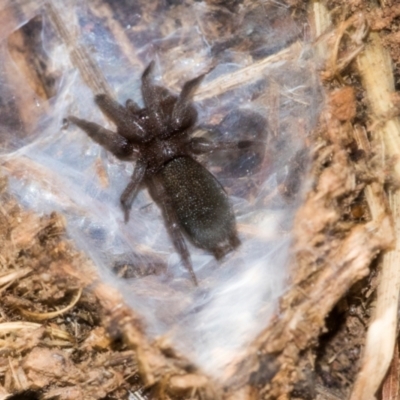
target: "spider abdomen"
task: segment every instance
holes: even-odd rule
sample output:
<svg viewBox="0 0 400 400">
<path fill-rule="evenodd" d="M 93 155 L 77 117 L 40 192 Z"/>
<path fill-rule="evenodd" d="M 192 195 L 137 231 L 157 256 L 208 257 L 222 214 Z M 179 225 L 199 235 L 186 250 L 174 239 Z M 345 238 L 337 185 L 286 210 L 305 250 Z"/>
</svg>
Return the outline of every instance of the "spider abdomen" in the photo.
<svg viewBox="0 0 400 400">
<path fill-rule="evenodd" d="M 214 253 L 216 258 L 220 258 L 237 246 L 240 242 L 237 236 L 234 216 L 226 193 L 221 185 L 211 173 L 195 160 L 188 156 L 181 156 L 170 161 L 160 170 L 159 176 L 175 212 L 177 220 L 189 239 L 196 245 Z"/>
</svg>

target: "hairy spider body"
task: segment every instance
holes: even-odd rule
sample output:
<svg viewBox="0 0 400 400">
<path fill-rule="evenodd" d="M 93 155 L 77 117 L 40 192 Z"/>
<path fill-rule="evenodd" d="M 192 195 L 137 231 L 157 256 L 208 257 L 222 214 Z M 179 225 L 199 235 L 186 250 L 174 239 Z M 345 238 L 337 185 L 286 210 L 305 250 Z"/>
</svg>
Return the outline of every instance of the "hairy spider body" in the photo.
<svg viewBox="0 0 400 400">
<path fill-rule="evenodd" d="M 185 83 L 179 96 L 175 96 L 166 88 L 154 85 L 150 77 L 154 63 L 152 61 L 142 75 L 142 94 L 145 108 L 141 108 L 129 99 L 124 107 L 105 94 L 96 95 L 95 101 L 105 115 L 115 123 L 118 132 L 110 131 L 97 124 L 71 116 L 69 120 L 85 131 L 94 140 L 122 160 L 137 161 L 130 181 L 120 198 L 122 208 L 127 222 L 132 204 L 141 185 L 147 186 L 151 197 L 160 207 L 174 245 L 179 253 L 195 284 L 197 280 L 192 268 L 190 257 L 181 231 L 197 246 L 213 253 L 218 260 L 240 244 L 237 234 L 235 220 L 226 192 L 213 175 L 192 157 L 201 154 L 209 153 L 215 150 L 246 147 L 250 144 L 245 141 L 240 142 L 214 143 L 204 139 L 191 137 L 198 113 L 190 100 L 204 75 L 198 77 Z"/>
</svg>

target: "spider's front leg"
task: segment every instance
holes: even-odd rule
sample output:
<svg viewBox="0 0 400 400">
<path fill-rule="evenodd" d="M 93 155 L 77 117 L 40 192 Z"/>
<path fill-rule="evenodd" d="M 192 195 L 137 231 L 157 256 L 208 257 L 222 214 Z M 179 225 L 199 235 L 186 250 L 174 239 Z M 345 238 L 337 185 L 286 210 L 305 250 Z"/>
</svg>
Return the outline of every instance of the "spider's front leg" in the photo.
<svg viewBox="0 0 400 400">
<path fill-rule="evenodd" d="M 165 223 L 175 248 L 181 257 L 183 264 L 188 271 L 195 286 L 198 286 L 198 281 L 193 269 L 190 255 L 179 224 L 172 205 L 169 199 L 169 197 L 161 181 L 154 177 L 149 183 L 149 191 L 155 202 L 161 207 Z"/>
<path fill-rule="evenodd" d="M 141 88 L 144 105 L 147 112 L 147 128 L 156 136 L 161 137 L 165 135 L 169 136 L 171 132 L 169 125 L 170 116 L 173 106 L 177 99 L 167 88 L 161 86 L 155 85 L 152 79 L 152 73 L 154 66 L 154 61 L 152 61 L 145 70 L 142 75 L 142 86 Z"/>
<path fill-rule="evenodd" d="M 133 114 L 138 114 L 141 110 L 141 109 L 136 102 L 135 102 L 131 99 L 127 99 L 126 102 L 125 106 L 127 110 L 128 110 Z"/>
<path fill-rule="evenodd" d="M 185 83 L 177 100 L 175 104 L 172 112 L 170 124 L 173 131 L 177 131 L 186 129 L 191 126 L 195 124 L 197 117 L 197 112 L 195 108 L 191 102 L 191 100 L 197 88 L 203 79 L 206 74 L 203 74 Z"/>
<path fill-rule="evenodd" d="M 185 83 L 178 98 L 167 89 L 154 84 L 152 80 L 152 71 L 154 67 L 154 62 L 151 62 L 142 75 L 142 94 L 145 106 L 149 113 L 148 115 L 152 129 L 156 131 L 158 135 L 168 137 L 176 133 L 187 129 L 195 123 L 197 118 L 197 112 L 191 101 L 194 93 L 206 74 L 203 74 Z"/>
<path fill-rule="evenodd" d="M 99 94 L 95 96 L 95 101 L 103 113 L 116 124 L 119 134 L 129 140 L 133 141 L 142 142 L 146 140 L 147 134 L 146 128 L 143 125 L 139 117 L 132 112 L 131 105 L 129 105 L 129 109 L 121 105 L 111 97 L 105 94 Z"/>
<path fill-rule="evenodd" d="M 132 147 L 128 142 L 126 138 L 110 130 L 103 128 L 101 125 L 72 116 L 68 116 L 68 120 L 77 126 L 85 132 L 90 138 L 120 159 L 125 159 L 131 156 L 134 151 Z"/>
<path fill-rule="evenodd" d="M 127 140 L 126 138 L 116 133 L 106 129 L 95 123 L 83 120 L 69 115 L 68 120 L 73 123 L 86 132 L 88 136 L 113 154 L 118 158 L 124 160 L 131 159 L 136 150 Z M 135 166 L 130 182 L 120 197 L 121 206 L 123 210 L 125 222 L 128 222 L 129 218 L 129 214 L 132 204 L 145 175 L 146 169 L 146 165 L 142 160 L 138 159 Z"/>
</svg>

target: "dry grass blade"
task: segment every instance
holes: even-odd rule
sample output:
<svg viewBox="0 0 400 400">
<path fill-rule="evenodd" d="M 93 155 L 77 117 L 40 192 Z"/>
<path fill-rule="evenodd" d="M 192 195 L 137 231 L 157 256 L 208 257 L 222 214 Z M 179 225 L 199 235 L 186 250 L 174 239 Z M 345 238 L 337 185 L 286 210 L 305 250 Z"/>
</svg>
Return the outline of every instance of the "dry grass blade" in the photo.
<svg viewBox="0 0 400 400">
<path fill-rule="evenodd" d="M 395 352 L 392 363 L 387 376 L 382 386 L 382 400 L 397 400 L 399 397 L 399 387 L 400 389 L 399 382 L 399 360 L 398 345 L 396 345 Z"/>
<path fill-rule="evenodd" d="M 368 32 L 368 26 L 366 22 L 364 14 L 360 13 L 354 15 L 344 21 L 337 27 L 331 31 L 324 33 L 320 31 L 329 27 L 329 15 L 327 10 L 323 6 L 314 4 L 314 8 L 315 28 L 316 32 L 321 34 L 316 43 L 317 52 L 323 57 L 327 57 L 325 69 L 320 76 L 325 80 L 329 80 L 340 77 L 340 73 L 347 67 L 364 48 L 364 39 Z M 351 40 L 351 45 L 348 45 L 345 52 L 341 52 L 342 40 L 348 36 Z M 329 46 L 326 45 L 329 41 Z"/>
<path fill-rule="evenodd" d="M 312 1 L 313 20 L 315 32 L 315 37 L 320 37 L 332 24 L 331 20 L 330 15 L 324 3 L 319 1 Z"/>
<path fill-rule="evenodd" d="M 30 268 L 24 268 L 19 270 L 8 273 L 1 276 L 0 277 L 0 293 L 18 279 L 19 279 L 25 276 L 31 272 L 33 270 Z"/>
<path fill-rule="evenodd" d="M 303 48 L 303 44 L 299 42 L 296 42 L 288 48 L 286 48 L 279 52 L 229 74 L 217 78 L 208 84 L 204 84 L 199 88 L 194 97 L 194 101 L 201 101 L 205 99 L 212 98 L 220 94 L 241 86 L 247 83 L 260 79 L 265 69 L 272 64 L 280 62 L 293 60 L 299 57 L 300 53 Z"/>
<path fill-rule="evenodd" d="M 67 27 L 68 26 L 63 20 L 62 15 L 62 11 L 55 5 L 53 1 L 47 1 L 45 4 L 48 15 L 52 23 L 65 44 L 67 45 L 71 61 L 74 66 L 78 68 L 84 81 L 91 89 L 95 93 L 103 93 L 113 97 L 113 92 L 112 90 L 104 78 L 93 58 L 89 56 L 88 52 L 84 46 L 78 44 L 74 36 Z"/>
<path fill-rule="evenodd" d="M 73 308 L 76 305 L 80 298 L 82 293 L 82 288 L 80 288 L 73 299 L 69 305 L 60 310 L 54 311 L 55 312 L 40 313 L 28 311 L 29 310 L 20 309 L 21 314 L 22 314 L 26 317 L 34 320 L 41 321 L 51 319 L 59 316 L 67 312 Z"/>
<path fill-rule="evenodd" d="M 15 322 L 8 322 L 0 324 L 0 336 L 6 335 L 15 332 L 25 330 L 29 330 L 31 331 L 43 327 L 43 324 L 21 321 Z M 70 334 L 63 330 L 50 327 L 46 327 L 45 329 L 48 334 L 55 338 L 72 342 L 73 339 Z"/>
<path fill-rule="evenodd" d="M 20 321 L 16 322 L 11 322 L 1 323 L 0 326 L 0 335 L 5 335 L 10 333 L 13 332 L 26 329 L 30 329 L 31 330 L 40 328 L 43 325 L 36 323 Z"/>
<path fill-rule="evenodd" d="M 395 248 L 384 255 L 381 270 L 380 282 L 377 291 L 377 302 L 374 316 L 368 330 L 364 357 L 360 373 L 356 382 L 351 396 L 351 400 L 364 400 L 373 399 L 382 382 L 392 359 L 395 341 L 397 334 L 397 314 L 400 284 L 400 270 L 397 265 L 400 255 L 400 196 L 397 192 L 393 192 L 388 195 L 394 219 L 396 239 Z M 370 41 L 365 50 L 358 58 L 358 66 L 368 97 L 372 118 L 382 122 L 377 127 L 374 133 L 382 140 L 386 154 L 393 157 L 400 155 L 400 122 L 398 118 L 389 118 L 392 108 L 391 95 L 394 91 L 394 86 L 391 61 L 389 56 L 383 47 L 377 34 L 371 34 Z M 395 178 L 398 180 L 400 176 L 400 164 L 398 159 L 394 167 Z"/>
</svg>

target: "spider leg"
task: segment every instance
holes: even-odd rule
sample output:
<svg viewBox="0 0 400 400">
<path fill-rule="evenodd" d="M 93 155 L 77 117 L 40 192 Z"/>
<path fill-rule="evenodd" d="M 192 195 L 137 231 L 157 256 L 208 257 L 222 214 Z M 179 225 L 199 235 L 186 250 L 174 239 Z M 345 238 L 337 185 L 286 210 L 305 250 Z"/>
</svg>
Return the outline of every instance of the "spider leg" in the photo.
<svg viewBox="0 0 400 400">
<path fill-rule="evenodd" d="M 161 206 L 165 223 L 175 248 L 180 255 L 184 266 L 188 271 L 195 286 L 198 286 L 198 282 L 192 266 L 191 258 L 188 250 L 178 222 L 176 218 L 175 213 L 168 196 L 161 181 L 155 178 L 153 178 L 149 186 L 150 192 L 155 201 Z"/>
<path fill-rule="evenodd" d="M 145 107 L 148 112 L 149 125 L 156 136 L 162 135 L 166 129 L 168 130 L 168 123 L 173 105 L 176 101 L 176 97 L 167 89 L 154 84 L 152 80 L 152 73 L 154 66 L 154 61 L 152 61 L 145 70 L 142 75 L 142 95 Z"/>
<path fill-rule="evenodd" d="M 105 94 L 99 94 L 94 97 L 96 103 L 104 114 L 115 123 L 118 129 L 118 133 L 127 139 L 140 142 L 143 142 L 147 135 L 145 127 L 141 123 L 140 119 L 135 115 L 109 96 Z"/>
<path fill-rule="evenodd" d="M 171 122 L 171 126 L 172 130 L 180 130 L 185 129 L 195 123 L 197 118 L 197 112 L 190 101 L 199 85 L 203 79 L 206 74 L 205 73 L 185 83 L 177 100 L 174 106 L 172 113 Z"/>
<path fill-rule="evenodd" d="M 121 206 L 123 210 L 125 223 L 129 222 L 129 214 L 134 200 L 145 175 L 146 169 L 147 167 L 145 163 L 140 160 L 138 160 L 136 164 L 130 181 L 121 196 L 120 199 Z"/>
<path fill-rule="evenodd" d="M 95 101 L 104 114 L 109 118 L 116 124 L 122 119 L 126 118 L 127 112 L 125 108 L 111 97 L 105 94 L 99 94 L 95 96 Z"/>
<path fill-rule="evenodd" d="M 209 153 L 218 150 L 244 149 L 250 148 L 257 143 L 249 140 L 235 141 L 213 142 L 204 138 L 198 137 L 193 138 L 187 143 L 188 149 L 191 153 L 196 155 Z"/>
<path fill-rule="evenodd" d="M 134 150 L 128 143 L 126 139 L 122 136 L 110 130 L 103 128 L 101 125 L 71 116 L 67 117 L 70 122 L 76 125 L 86 133 L 89 137 L 119 158 L 124 159 L 132 155 Z"/>
<path fill-rule="evenodd" d="M 155 63 L 151 61 L 143 73 L 141 78 L 142 84 L 142 88 L 141 86 L 143 100 L 146 108 L 148 108 L 154 105 L 155 107 L 159 103 L 158 99 L 156 95 L 156 87 L 153 83 L 151 78 Z"/>
<path fill-rule="evenodd" d="M 185 102 L 191 99 L 193 96 L 198 87 L 204 78 L 209 72 L 208 70 L 207 72 L 202 74 L 195 78 L 186 82 L 183 87 L 179 96 L 178 102 Z"/>
</svg>

